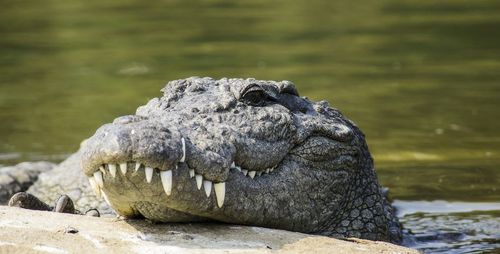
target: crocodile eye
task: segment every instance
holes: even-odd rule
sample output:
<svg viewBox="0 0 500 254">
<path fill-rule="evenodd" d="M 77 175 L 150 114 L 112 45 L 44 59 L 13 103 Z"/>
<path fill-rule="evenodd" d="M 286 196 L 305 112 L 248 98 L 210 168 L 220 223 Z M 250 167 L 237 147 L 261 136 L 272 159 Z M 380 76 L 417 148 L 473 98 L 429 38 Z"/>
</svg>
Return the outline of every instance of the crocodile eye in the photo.
<svg viewBox="0 0 500 254">
<path fill-rule="evenodd" d="M 262 106 L 266 101 L 269 97 L 267 93 L 259 86 L 255 84 L 254 84 L 245 89 L 241 97 L 241 100 L 251 105 L 256 106 Z"/>
</svg>

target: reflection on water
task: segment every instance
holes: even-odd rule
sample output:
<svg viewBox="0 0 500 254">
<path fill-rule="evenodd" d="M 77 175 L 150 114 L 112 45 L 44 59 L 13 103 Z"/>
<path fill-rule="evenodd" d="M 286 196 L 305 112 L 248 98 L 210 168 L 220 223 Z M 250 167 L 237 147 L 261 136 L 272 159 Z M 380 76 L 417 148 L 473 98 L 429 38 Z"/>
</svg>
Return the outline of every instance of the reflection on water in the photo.
<svg viewBox="0 0 500 254">
<path fill-rule="evenodd" d="M 492 0 L 447 0 L 435 2 L 408 0 L 357 1 L 230 1 L 214 0 L 197 3 L 186 1 L 159 1 L 148 3 L 136 0 L 124 1 L 7 1 L 0 7 L 0 164 L 11 164 L 19 161 L 44 159 L 58 161 L 77 149 L 79 142 L 93 133 L 97 127 L 120 115 L 133 113 L 135 108 L 155 96 L 166 81 L 196 75 L 218 77 L 249 77 L 294 81 L 302 94 L 315 100 L 326 99 L 358 124 L 365 133 L 376 162 L 378 174 L 383 184 L 390 187 L 393 198 L 408 200 L 431 200 L 495 202 L 500 201 L 500 120 L 498 116 L 500 101 L 500 2 Z"/>
<path fill-rule="evenodd" d="M 401 201 L 397 200 L 393 203 L 398 211 L 401 222 L 405 225 L 406 234 L 404 245 L 422 250 L 427 253 L 470 253 L 485 252 L 498 253 L 500 249 L 500 203 L 477 203 L 457 202 L 435 201 L 431 202 L 425 201 Z"/>
<path fill-rule="evenodd" d="M 392 203 L 397 209 L 397 217 L 403 217 L 410 214 L 421 213 L 466 213 L 476 211 L 493 211 L 497 210 L 500 211 L 500 202 L 496 203 L 480 202 L 471 203 L 473 202 L 448 202 L 443 200 L 429 201 L 411 201 L 396 200 Z"/>
</svg>

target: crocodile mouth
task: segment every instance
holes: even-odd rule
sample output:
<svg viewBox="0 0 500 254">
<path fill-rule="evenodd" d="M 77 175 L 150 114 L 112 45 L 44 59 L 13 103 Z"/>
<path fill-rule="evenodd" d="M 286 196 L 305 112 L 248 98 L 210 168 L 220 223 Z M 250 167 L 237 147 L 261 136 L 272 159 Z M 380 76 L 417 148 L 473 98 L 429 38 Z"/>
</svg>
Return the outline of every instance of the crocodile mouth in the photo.
<svg viewBox="0 0 500 254">
<path fill-rule="evenodd" d="M 226 194 L 226 181 L 217 182 L 206 179 L 202 174 L 198 174 L 195 169 L 188 166 L 186 160 L 186 150 L 184 137 L 181 139 L 182 147 L 182 156 L 178 162 L 169 168 L 162 168 L 154 167 L 145 162 L 129 160 L 128 161 L 104 163 L 98 164 L 88 178 L 90 184 L 95 194 L 99 198 L 104 198 L 107 203 L 113 207 L 113 203 L 110 201 L 106 192 L 109 187 L 116 187 L 116 185 L 125 181 L 131 182 L 138 181 L 144 181 L 150 184 L 159 178 L 163 189 L 163 193 L 168 199 L 172 194 L 173 186 L 176 182 L 175 176 L 182 176 L 183 179 L 191 179 L 193 183 L 199 191 L 204 190 L 206 197 L 215 196 L 218 209 L 223 207 Z M 267 168 L 263 170 L 250 170 L 233 162 L 232 163 L 229 170 L 230 174 L 256 181 L 261 177 L 272 173 L 278 168 L 279 164 Z M 181 182 L 188 185 L 190 183 Z M 215 195 L 212 195 L 212 189 Z"/>
</svg>

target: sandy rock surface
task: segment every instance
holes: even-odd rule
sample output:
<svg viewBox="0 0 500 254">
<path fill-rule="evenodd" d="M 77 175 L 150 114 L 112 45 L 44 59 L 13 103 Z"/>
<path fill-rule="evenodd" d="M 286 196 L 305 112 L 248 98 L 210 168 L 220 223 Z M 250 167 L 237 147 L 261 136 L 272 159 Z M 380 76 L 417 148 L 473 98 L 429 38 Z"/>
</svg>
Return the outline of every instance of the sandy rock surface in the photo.
<svg viewBox="0 0 500 254">
<path fill-rule="evenodd" d="M 0 206 L 0 253 L 155 253 L 316 253 L 418 253 L 417 251 L 387 243 L 355 239 L 347 241 L 280 230 L 243 226 L 204 223 L 188 224 L 152 224 L 143 220 L 122 220 L 114 218 L 102 218 L 28 210 L 23 209 Z"/>
</svg>

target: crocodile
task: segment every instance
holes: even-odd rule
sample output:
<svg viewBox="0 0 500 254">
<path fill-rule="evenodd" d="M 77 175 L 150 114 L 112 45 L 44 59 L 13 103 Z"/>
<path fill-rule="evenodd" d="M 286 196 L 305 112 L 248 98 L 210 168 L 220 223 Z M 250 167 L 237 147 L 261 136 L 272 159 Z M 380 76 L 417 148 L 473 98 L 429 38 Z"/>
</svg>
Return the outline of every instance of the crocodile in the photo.
<svg viewBox="0 0 500 254">
<path fill-rule="evenodd" d="M 55 169 L 43 174 L 28 192 L 41 196 L 45 202 L 62 193 L 67 193 L 79 207 L 108 209 L 125 218 L 143 218 L 156 222 L 191 222 L 214 221 L 236 224 L 260 226 L 342 238 L 354 237 L 400 243 L 402 235 L 401 227 L 384 191 L 378 182 L 373 160 L 363 134 L 357 126 L 325 101 L 315 102 L 300 96 L 294 84 L 289 81 L 269 81 L 252 79 L 224 78 L 217 80 L 207 77 L 193 77 L 169 82 L 162 90 L 164 96 L 151 99 L 147 104 L 139 107 L 134 115 L 121 116 L 97 129 L 94 135 L 82 143 L 80 150 Z"/>
</svg>

